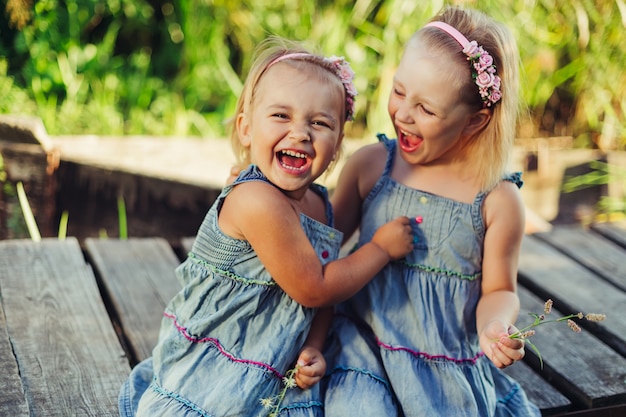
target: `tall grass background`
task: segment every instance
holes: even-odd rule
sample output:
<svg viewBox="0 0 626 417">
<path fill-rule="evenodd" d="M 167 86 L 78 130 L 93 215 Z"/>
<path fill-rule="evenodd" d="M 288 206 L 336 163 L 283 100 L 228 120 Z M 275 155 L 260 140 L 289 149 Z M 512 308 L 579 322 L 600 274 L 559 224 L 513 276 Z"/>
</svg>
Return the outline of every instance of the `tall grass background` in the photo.
<svg viewBox="0 0 626 417">
<path fill-rule="evenodd" d="M 359 91 L 356 121 L 349 126 L 348 137 L 367 137 L 378 131 L 391 132 L 385 105 L 393 74 L 407 38 L 446 4 L 459 4 L 484 11 L 509 26 L 518 41 L 523 63 L 523 96 L 530 115 L 520 124 L 519 137 L 573 136 L 577 147 L 616 150 L 626 150 L 626 49 L 624 45 L 626 21 L 625 0 L 519 0 L 508 2 L 493 0 L 468 1 L 366 0 L 300 1 L 238 0 L 6 0 L 0 22 L 0 114 L 24 114 L 40 116 L 49 134 L 138 135 L 224 137 L 255 46 L 270 33 L 301 41 L 327 55 L 345 55 L 357 73 L 356 84 Z"/>
</svg>

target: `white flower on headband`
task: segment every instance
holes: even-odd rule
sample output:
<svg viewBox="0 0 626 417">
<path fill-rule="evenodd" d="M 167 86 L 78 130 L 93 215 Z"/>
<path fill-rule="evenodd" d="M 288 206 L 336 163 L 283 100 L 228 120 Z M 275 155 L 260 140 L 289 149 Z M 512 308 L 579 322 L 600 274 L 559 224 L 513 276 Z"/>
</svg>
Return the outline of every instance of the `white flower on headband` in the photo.
<svg viewBox="0 0 626 417">
<path fill-rule="evenodd" d="M 496 68 L 493 62 L 493 57 L 474 41 L 470 41 L 464 48 L 463 51 L 467 56 L 474 70 L 472 75 L 479 89 L 479 93 L 485 107 L 490 107 L 502 98 L 502 94 L 500 90 L 501 82 L 500 77 L 496 75 Z"/>
<path fill-rule="evenodd" d="M 351 68 L 349 63 L 343 57 L 332 56 L 324 59 L 334 65 L 336 75 L 339 77 L 343 84 L 346 94 L 346 119 L 350 121 L 354 119 L 355 107 L 355 98 L 358 93 L 354 84 L 353 81 L 355 74 Z"/>
</svg>

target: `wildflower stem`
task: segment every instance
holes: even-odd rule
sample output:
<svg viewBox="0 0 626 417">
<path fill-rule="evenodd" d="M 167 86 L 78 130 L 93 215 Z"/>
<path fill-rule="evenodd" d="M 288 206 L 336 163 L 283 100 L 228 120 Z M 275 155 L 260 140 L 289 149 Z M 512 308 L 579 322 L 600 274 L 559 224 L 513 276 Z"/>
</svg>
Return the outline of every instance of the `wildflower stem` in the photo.
<svg viewBox="0 0 626 417">
<path fill-rule="evenodd" d="M 511 339 L 518 339 L 522 340 L 530 346 L 536 353 L 540 361 L 541 368 L 543 368 L 543 360 L 539 349 L 530 341 L 530 337 L 535 334 L 534 328 L 547 323 L 566 322 L 572 331 L 579 333 L 582 329 L 572 320 L 575 318 L 581 319 L 585 318 L 590 321 L 602 321 L 607 317 L 603 314 L 589 313 L 585 316 L 580 312 L 575 314 L 571 314 L 555 319 L 549 320 L 545 320 L 546 315 L 550 314 L 552 309 L 553 301 L 549 298 L 544 305 L 544 314 L 529 313 L 535 319 L 532 323 L 507 336 Z"/>
<path fill-rule="evenodd" d="M 274 417 L 278 416 L 279 410 L 282 402 L 285 396 L 288 389 L 293 388 L 297 385 L 295 379 L 295 375 L 300 365 L 296 365 L 294 368 L 287 371 L 282 381 L 283 382 L 283 386 L 281 390 L 278 394 L 273 397 L 266 399 L 262 399 L 261 402 L 264 406 L 268 406 L 272 409 L 267 417 Z"/>
<path fill-rule="evenodd" d="M 553 323 L 557 322 L 566 321 L 573 318 L 580 318 L 580 313 L 576 314 L 572 314 L 555 319 L 551 320 L 545 320 L 541 319 L 541 316 L 534 314 L 535 318 L 534 322 L 513 333 L 508 336 L 512 339 L 520 338 L 520 336 L 529 330 L 540 325 L 549 323 Z"/>
</svg>

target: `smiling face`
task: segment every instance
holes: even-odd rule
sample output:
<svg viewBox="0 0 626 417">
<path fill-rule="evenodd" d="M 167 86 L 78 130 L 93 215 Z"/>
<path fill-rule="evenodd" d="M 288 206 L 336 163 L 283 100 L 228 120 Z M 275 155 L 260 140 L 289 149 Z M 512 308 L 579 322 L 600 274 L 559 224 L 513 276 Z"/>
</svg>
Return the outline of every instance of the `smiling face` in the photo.
<svg viewBox="0 0 626 417">
<path fill-rule="evenodd" d="M 473 127 L 476 123 L 489 116 L 489 112 L 477 111 L 460 100 L 461 83 L 466 77 L 470 77 L 469 66 L 464 67 L 442 51 L 434 52 L 428 48 L 420 38 L 413 38 L 407 45 L 396 73 L 388 104 L 388 110 L 395 128 L 402 157 L 411 164 L 423 164 L 446 163 L 453 160 L 458 160 L 465 148 L 467 142 L 476 131 Z"/>
<path fill-rule="evenodd" d="M 310 184 L 325 171 L 339 149 L 343 135 L 344 92 L 340 80 L 334 75 L 310 63 L 298 63 L 299 69 L 294 68 L 290 63 L 280 62 L 271 66 L 263 75 L 256 87 L 252 103 L 248 112 L 240 114 L 237 119 L 237 127 L 241 144 L 250 149 L 251 162 L 257 165 L 270 181 L 296 199 L 304 195 Z"/>
</svg>

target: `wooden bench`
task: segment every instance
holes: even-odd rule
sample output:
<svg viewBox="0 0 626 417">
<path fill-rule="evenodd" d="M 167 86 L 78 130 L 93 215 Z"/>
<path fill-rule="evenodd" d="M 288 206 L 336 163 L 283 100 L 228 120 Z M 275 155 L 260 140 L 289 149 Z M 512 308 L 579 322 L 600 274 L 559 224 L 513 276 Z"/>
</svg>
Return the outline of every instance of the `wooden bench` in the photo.
<svg viewBox="0 0 626 417">
<path fill-rule="evenodd" d="M 139 238 L 124 240 L 86 239 L 81 247 L 75 238 L 62 241 L 47 238 L 38 243 L 26 240 L 0 240 L 0 374 L 0 416 L 117 416 L 117 394 L 122 383 L 137 362 L 149 356 L 156 341 L 164 305 L 180 289 L 173 273 L 182 256 L 191 246 L 192 238 L 183 238 L 175 249 L 164 238 Z M 565 323 L 540 327 L 532 340 L 542 354 L 543 368 L 535 351 L 528 347 L 526 359 L 505 371 L 517 378 L 545 416 L 626 416 L 626 224 L 601 224 L 588 229 L 560 225 L 549 232 L 526 236 L 523 243 L 519 269 L 520 293 L 523 308 L 518 322 L 520 326 L 533 320 L 526 313 L 541 312 L 546 298 L 554 299 L 553 318 L 578 311 L 604 313 L 609 317 L 601 323 L 588 323 L 580 334 L 573 333 Z"/>
<path fill-rule="evenodd" d="M 49 240 L 38 242 L 19 240 L 0 241 L 0 368 L 2 375 L 0 379 L 0 416 L 117 416 L 117 392 L 131 369 L 125 353 L 120 344 L 102 301 L 92 269 L 86 262 L 76 238 L 63 241 Z"/>
</svg>

